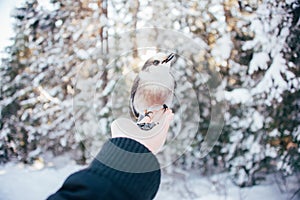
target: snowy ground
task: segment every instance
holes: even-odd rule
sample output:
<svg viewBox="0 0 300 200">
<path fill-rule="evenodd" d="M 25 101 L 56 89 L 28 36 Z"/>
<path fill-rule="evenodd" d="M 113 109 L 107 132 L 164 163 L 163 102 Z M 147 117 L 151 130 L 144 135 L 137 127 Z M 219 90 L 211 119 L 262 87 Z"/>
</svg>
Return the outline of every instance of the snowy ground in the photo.
<svg viewBox="0 0 300 200">
<path fill-rule="evenodd" d="M 232 184 L 225 174 L 220 174 L 209 178 L 197 176 L 181 177 L 172 177 L 167 175 L 163 175 L 160 189 L 156 197 L 156 200 L 174 200 L 178 199 L 211 200 L 255 200 L 260 199 L 269 200 L 279 200 L 290 199 L 291 193 L 287 194 L 287 193 L 282 194 L 271 175 L 262 185 L 241 189 Z M 19 200 L 24 199 L 39 200 L 44 199 L 59 188 L 67 176 L 83 167 L 70 162 L 67 166 L 53 167 L 44 167 L 38 163 L 31 167 L 18 164 L 9 164 L 0 167 L 0 200 Z"/>
</svg>

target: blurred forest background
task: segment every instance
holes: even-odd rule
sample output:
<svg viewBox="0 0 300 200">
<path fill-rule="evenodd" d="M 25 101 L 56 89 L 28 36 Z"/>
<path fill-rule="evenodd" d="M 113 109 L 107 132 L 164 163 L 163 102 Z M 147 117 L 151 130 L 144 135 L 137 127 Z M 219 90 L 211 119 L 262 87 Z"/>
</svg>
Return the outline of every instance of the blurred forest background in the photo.
<svg viewBox="0 0 300 200">
<path fill-rule="evenodd" d="M 90 151 L 97 151 L 101 145 L 109 136 L 113 107 L 124 108 L 129 99 L 120 99 L 112 105 L 110 99 L 119 77 L 131 70 L 137 72 L 145 60 L 144 49 L 138 49 L 139 42 L 135 34 L 131 34 L 130 41 L 118 40 L 124 31 L 152 27 L 159 32 L 161 28 L 179 31 L 187 37 L 204 46 L 203 51 L 186 54 L 184 59 L 179 59 L 176 65 L 176 71 L 178 79 L 177 88 L 185 106 L 181 106 L 183 113 L 188 112 L 181 120 L 186 121 L 200 118 L 200 124 L 197 131 L 193 131 L 194 127 L 182 126 L 176 140 L 169 149 L 160 154 L 161 159 L 174 162 L 167 169 L 169 173 L 194 169 L 206 175 L 227 171 L 231 174 L 233 182 L 240 186 L 250 186 L 259 183 L 267 173 L 278 173 L 282 178 L 293 175 L 300 179 L 300 49 L 300 0 L 222 0 L 180 1 L 98 0 L 52 0 L 47 8 L 41 6 L 37 0 L 28 0 L 13 11 L 15 36 L 10 37 L 13 44 L 5 48 L 5 56 L 2 60 L 0 71 L 1 81 L 0 114 L 0 163 L 14 161 L 31 164 L 37 160 L 45 163 L 48 157 L 60 155 L 67 152 L 80 164 L 88 163 L 92 158 Z M 213 101 L 224 101 L 228 103 L 224 114 L 224 126 L 221 134 L 214 147 L 206 157 L 201 157 L 200 149 L 211 120 Z M 214 87 L 224 91 L 224 96 L 215 99 L 209 95 L 206 85 L 214 79 L 212 71 L 220 73 L 223 79 Z M 190 113 L 189 94 L 184 83 L 189 81 L 199 100 L 199 113 Z M 176 37 L 172 51 L 189 52 L 188 46 L 176 45 Z M 175 121 L 170 135 L 180 128 Z M 149 41 L 158 39 L 154 34 Z M 185 68 L 188 62 L 192 63 L 190 68 Z M 126 48 L 133 51 L 124 52 Z"/>
</svg>

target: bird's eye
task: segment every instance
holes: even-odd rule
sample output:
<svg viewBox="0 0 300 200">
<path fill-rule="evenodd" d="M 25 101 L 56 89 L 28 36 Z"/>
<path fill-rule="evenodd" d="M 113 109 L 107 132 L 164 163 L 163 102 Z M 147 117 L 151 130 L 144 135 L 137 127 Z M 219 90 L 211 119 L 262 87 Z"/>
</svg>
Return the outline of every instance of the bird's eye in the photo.
<svg viewBox="0 0 300 200">
<path fill-rule="evenodd" d="M 154 60 L 153 63 L 153 65 L 157 66 L 160 62 L 159 60 Z"/>
</svg>

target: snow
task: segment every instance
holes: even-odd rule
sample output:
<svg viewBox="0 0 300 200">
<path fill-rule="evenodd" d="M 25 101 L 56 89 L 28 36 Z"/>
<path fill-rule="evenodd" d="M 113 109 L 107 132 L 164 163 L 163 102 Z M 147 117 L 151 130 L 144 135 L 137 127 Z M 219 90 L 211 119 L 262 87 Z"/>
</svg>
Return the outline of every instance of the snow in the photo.
<svg viewBox="0 0 300 200">
<path fill-rule="evenodd" d="M 276 148 L 275 147 L 271 147 L 270 144 L 267 144 L 265 152 L 266 156 L 273 158 L 276 158 L 277 154 Z"/>
<path fill-rule="evenodd" d="M 1 19 L 1 24 L 2 30 L 0 33 L 0 57 L 4 56 L 3 52 L 5 47 L 11 45 L 11 41 L 9 41 L 9 38 L 12 37 L 13 33 L 12 26 L 12 21 L 13 21 L 10 17 L 11 12 L 16 3 L 20 3 L 22 1 L 18 0 L 12 0 L 10 1 L 1 1 L 0 4 L 1 16 L 0 14 L 2 21 Z M 2 62 L 0 59 L 0 63 Z"/>
<path fill-rule="evenodd" d="M 215 57 L 217 63 L 221 64 L 230 57 L 231 50 L 233 46 L 233 44 L 232 42 L 229 34 L 227 34 L 218 39 L 215 46 L 212 50 L 212 56 Z M 219 25 L 220 24 L 216 25 L 219 26 Z"/>
<path fill-rule="evenodd" d="M 5 144 L 14 150 L 19 148 L 18 141 L 6 143 L 6 139 L 14 135 L 14 127 L 24 128 L 28 134 L 28 154 L 24 155 L 20 153 L 18 158 L 30 159 L 43 154 L 50 144 L 55 143 L 50 149 L 57 149 L 69 145 L 81 152 L 76 143 L 84 139 L 96 146 L 95 136 L 99 133 L 107 133 L 111 120 L 109 116 L 112 100 L 105 104 L 100 97 L 110 98 L 115 89 L 117 74 L 122 72 L 124 76 L 132 70 L 131 65 L 125 66 L 132 57 L 124 53 L 133 47 L 131 37 L 118 43 L 109 42 L 109 56 L 119 58 L 108 67 L 100 52 L 106 42 L 102 44 L 98 34 L 92 35 L 93 31 L 98 30 L 105 24 L 111 34 L 117 33 L 122 38 L 122 33 L 135 28 L 133 17 L 134 4 L 121 1 L 109 2 L 108 18 L 96 11 L 99 6 L 94 2 L 88 4 L 92 11 L 78 10 L 77 4 L 71 5 L 72 1 L 66 1 L 68 10 L 49 11 L 59 9 L 59 3 L 52 5 L 49 0 L 38 0 L 40 4 L 36 14 L 31 10 L 28 14 L 28 21 L 18 23 L 27 27 L 23 31 L 28 35 L 29 47 L 32 51 L 28 66 L 12 82 L 6 77 L 1 77 L 4 82 L 3 91 L 9 91 L 20 84 L 26 87 L 11 96 L 6 92 L 0 110 L 7 106 L 15 106 L 15 100 L 19 100 L 21 106 L 16 115 L 12 115 L 4 124 L 0 134 Z M 229 138 L 229 143 L 220 143 L 223 155 L 214 154 L 223 159 L 229 170 L 234 169 L 239 174 L 237 182 L 241 184 L 250 177 L 241 168 L 255 168 L 255 162 L 264 162 L 262 155 L 282 160 L 280 148 L 267 146 L 252 135 L 259 136 L 262 132 L 271 137 L 279 138 L 281 134 L 276 128 L 270 133 L 263 129 L 273 123 L 273 115 L 268 122 L 264 117 L 268 111 L 264 109 L 265 100 L 269 106 L 273 99 L 281 100 L 285 92 L 298 92 L 300 85 L 300 79 L 297 73 L 297 66 L 285 57 L 285 53 L 290 52 L 286 40 L 290 32 L 290 12 L 281 6 L 275 7 L 272 0 L 265 0 L 258 4 L 257 10 L 247 7 L 252 13 L 240 13 L 235 3 L 229 6 L 232 15 L 225 21 L 226 2 L 219 0 L 198 2 L 157 2 L 154 6 L 144 0 L 140 2 L 137 28 L 148 27 L 163 27 L 167 30 L 175 27 L 180 32 L 193 39 L 193 43 L 188 42 L 180 37 L 172 37 L 171 44 L 184 44 L 176 47 L 177 53 L 184 52 L 181 56 L 201 64 L 207 59 L 210 65 L 222 66 L 221 71 L 228 69 L 230 73 L 223 76 L 224 96 L 220 94 L 220 100 L 227 100 L 228 106 L 226 122 L 228 129 L 225 136 Z M 196 139 L 191 132 L 194 128 L 193 124 L 180 123 L 200 116 L 204 128 L 209 119 L 214 101 L 201 92 L 212 76 L 205 72 L 206 65 L 199 65 L 199 71 L 203 70 L 203 76 L 185 66 L 188 62 L 181 59 L 176 63 L 185 67 L 178 68 L 178 77 L 192 78 L 179 82 L 177 90 L 183 92 L 178 97 L 183 118 L 175 118 L 176 126 L 172 131 L 179 141 L 175 149 L 165 154 L 166 160 L 172 160 L 178 153 L 182 145 L 192 156 L 186 155 L 185 162 L 178 165 L 188 171 L 192 166 L 202 154 L 197 147 L 187 144 L 190 138 L 197 142 L 202 142 L 202 136 Z M 40 191 L 46 191 L 48 187 L 54 191 L 63 180 L 50 177 L 48 182 L 48 175 L 57 173 L 64 177 L 71 173 L 71 169 L 56 168 L 46 167 L 40 162 L 34 169 L 16 165 L 6 165 L 0 178 L 7 177 L 1 181 L 5 186 L 0 189 L 0 198 L 3 191 L 7 189 L 6 197 L 13 199 L 17 190 L 22 188 L 21 183 L 17 183 L 17 188 L 9 188 L 15 178 L 14 174 L 19 174 L 21 178 L 30 179 L 38 174 L 46 180 L 44 186 L 35 185 L 38 179 L 21 181 L 29 190 L 31 183 L 33 188 L 42 187 Z M 174 177 L 169 177 L 172 183 L 169 189 L 163 184 L 157 199 L 236 199 L 238 195 L 232 194 L 225 195 L 214 189 L 217 184 L 198 176 L 198 178 L 182 180 Z M 157 29 L 155 34 L 137 40 L 139 45 L 150 44 L 162 48 L 164 43 L 155 42 L 156 34 L 161 35 L 162 29 Z M 201 100 L 201 115 L 192 111 L 194 102 L 187 91 L 199 87 L 199 94 L 196 99 Z M 82 130 L 82 134 L 72 134 L 73 123 L 70 116 L 73 111 L 69 93 L 74 95 L 76 114 L 76 124 Z M 133 66 L 142 66 L 142 62 L 153 54 L 157 49 L 151 47 L 147 50 L 139 49 L 137 63 Z M 91 78 L 86 76 L 100 73 L 104 69 L 108 70 L 108 82 Z M 250 51 L 251 57 L 244 57 L 245 61 L 239 64 L 239 48 Z M 292 132 L 281 131 L 285 135 L 291 135 L 295 141 L 300 142 L 300 128 Z M 113 108 L 119 108 L 129 100 L 119 97 Z M 237 31 L 254 38 L 246 41 L 236 36 Z M 33 31 L 28 27 L 38 21 L 42 26 Z M 279 167 L 291 172 L 291 167 L 282 162 Z M 42 29 L 54 23 L 53 32 Z M 242 195 L 237 199 L 255 198 L 245 191 L 247 198 Z M 231 31 L 231 19 L 239 24 Z M 11 21 L 3 17 L 3 30 L 7 30 L 5 23 Z M 68 95 L 64 96 L 63 86 L 67 84 Z M 14 36 L 2 31 L 0 37 Z M 72 88 L 71 81 L 77 82 L 77 88 Z M 212 42 L 207 46 L 205 42 L 211 36 Z M 235 155 L 242 150 L 247 150 L 238 157 Z M 250 6 L 255 5 L 257 1 L 249 1 Z M 27 65 L 27 58 L 19 61 Z M 100 112 L 93 111 L 99 104 Z M 37 139 L 37 147 L 31 148 Z M 190 193 L 185 191 L 189 183 Z M 47 13 L 51 13 L 50 18 L 46 20 Z M 104 91 L 100 90 L 102 85 L 106 85 Z M 190 80 L 194 87 L 187 86 Z M 236 187 L 232 186 L 233 190 L 241 191 Z M 196 48 L 189 44 L 195 44 L 200 48 Z M 38 135 L 44 136 L 40 141 Z M 194 30 L 197 36 L 191 35 Z M 98 69 L 93 69 L 97 63 Z M 99 94 L 94 90 L 96 84 L 97 90 Z M 202 48 L 204 53 L 198 52 Z M 128 113 L 124 105 L 124 112 Z M 286 124 L 279 124 L 285 128 Z M 31 124 L 32 120 L 38 123 Z M 14 2 L 18 0 L 1 2 Z M 158 41 L 163 41 L 161 36 Z M 206 190 L 203 185 L 208 185 Z M 105 116 L 101 120 L 99 116 Z M 248 134 L 249 129 L 252 133 Z"/>
<path fill-rule="evenodd" d="M 252 98 L 251 94 L 249 90 L 245 88 L 238 88 L 231 91 L 225 91 L 224 94 L 226 100 L 231 102 L 232 104 L 236 104 L 240 103 L 244 104 L 247 103 L 252 102 Z"/>
<path fill-rule="evenodd" d="M 276 86 L 277 90 L 272 90 L 269 95 L 269 99 L 271 99 L 275 98 L 280 100 L 279 96 L 286 90 L 288 89 L 288 84 L 281 75 L 287 71 L 286 62 L 281 53 L 277 55 L 277 56 L 273 58 L 273 62 L 269 68 L 266 72 L 264 77 L 263 78 L 255 88 L 253 88 L 251 92 L 253 95 L 265 92 L 268 92 L 272 86 Z M 288 77 L 293 77 L 293 73 L 289 71 L 289 73 Z"/>
<path fill-rule="evenodd" d="M 275 137 L 280 136 L 280 131 L 279 133 L 278 129 L 275 129 L 269 133 L 270 138 L 271 137 Z"/>
<path fill-rule="evenodd" d="M 264 116 L 259 113 L 260 112 L 254 111 L 254 112 L 252 115 L 253 124 L 252 122 L 250 129 L 251 127 L 251 131 L 255 132 L 262 128 L 263 128 L 264 118 Z"/>
<path fill-rule="evenodd" d="M 261 152 L 261 147 L 259 143 L 255 142 L 254 142 L 251 147 L 250 150 L 250 154 L 257 154 Z"/>
<path fill-rule="evenodd" d="M 80 49 L 76 51 L 75 52 L 79 59 L 83 59 L 82 60 L 90 58 L 89 57 L 89 56 L 88 52 L 82 49 Z"/>
<path fill-rule="evenodd" d="M 30 200 L 46 199 L 49 195 L 53 193 L 58 189 L 59 189 L 66 177 L 70 174 L 82 168 L 81 166 L 73 165 L 68 165 L 59 169 L 49 167 L 41 170 L 37 170 L 38 166 L 32 167 L 25 166 L 21 164 L 16 165 L 8 164 L 0 168 L 0 180 L 1 184 L 0 193 L 0 199 L 11 200 L 32 199 Z"/>
<path fill-rule="evenodd" d="M 190 174 L 185 174 L 184 177 L 175 175 L 169 175 L 163 173 L 160 188 L 155 198 L 157 200 L 191 199 L 198 200 L 232 200 L 247 199 L 266 199 L 279 200 L 286 199 L 290 194 L 281 192 L 274 181 L 274 176 L 269 176 L 266 182 L 260 185 L 247 188 L 240 188 L 234 185 L 227 174 L 218 174 L 207 178 L 193 172 Z M 37 200 L 44 199 L 59 189 L 65 179 L 71 174 L 85 167 L 86 166 L 80 166 L 70 162 L 66 164 L 63 157 L 55 159 L 62 165 L 59 167 L 42 167 L 36 164 L 32 166 L 27 166 L 20 164 L 14 164 L 10 163 L 0 167 L 0 183 L 1 181 L 0 195 L 1 199 L 10 200 L 17 200 L 26 199 Z"/>
<path fill-rule="evenodd" d="M 285 46 L 286 39 L 289 34 L 290 21 L 283 16 L 285 15 L 278 15 L 274 13 L 283 12 L 280 7 L 274 7 L 270 8 L 268 3 L 263 3 L 258 8 L 256 14 L 252 15 L 249 19 L 252 18 L 250 28 L 255 34 L 254 39 L 246 42 L 243 44 L 242 49 L 245 50 L 254 49 L 254 54 L 250 63 L 248 71 L 250 75 L 259 70 L 266 70 L 265 75 L 251 91 L 252 95 L 255 95 L 263 93 L 267 93 L 268 95 L 266 103 L 270 105 L 271 100 L 276 99 L 280 102 L 282 100 L 281 96 L 283 92 L 289 89 L 293 83 L 294 74 L 290 71 L 282 53 L 286 47 Z M 281 23 L 285 23 L 283 27 L 279 28 Z M 285 80 L 284 75 L 286 75 L 287 80 Z M 273 1 L 265 1 L 270 3 Z"/>
<path fill-rule="evenodd" d="M 264 52 L 259 52 L 254 54 L 252 59 L 250 63 L 249 70 L 249 74 L 254 74 L 252 73 L 258 70 L 258 69 L 262 69 L 264 70 L 268 68 L 268 63 L 270 59 L 268 54 Z"/>
</svg>

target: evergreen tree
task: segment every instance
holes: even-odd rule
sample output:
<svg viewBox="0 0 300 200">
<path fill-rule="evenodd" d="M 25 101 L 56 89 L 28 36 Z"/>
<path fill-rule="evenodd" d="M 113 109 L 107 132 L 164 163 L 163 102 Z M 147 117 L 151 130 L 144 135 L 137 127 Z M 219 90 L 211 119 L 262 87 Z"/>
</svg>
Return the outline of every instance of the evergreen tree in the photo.
<svg viewBox="0 0 300 200">
<path fill-rule="evenodd" d="M 71 150 L 74 157 L 79 163 L 84 163 L 94 155 L 109 136 L 111 122 L 118 117 L 128 116 L 130 90 L 133 79 L 147 58 L 146 52 L 170 51 L 178 53 L 178 60 L 172 68 L 172 72 L 176 81 L 175 100 L 172 106 L 175 116 L 165 150 L 159 156 L 164 165 L 174 163 L 169 172 L 178 168 L 191 169 L 201 169 L 204 174 L 216 173 L 214 170 L 229 170 L 235 183 L 241 186 L 249 186 L 257 183 L 257 173 L 266 170 L 280 170 L 287 174 L 292 174 L 299 171 L 299 85 L 299 1 L 267 0 L 258 1 L 246 0 L 162 1 L 164 2 L 134 0 L 130 1 L 51 0 L 51 6 L 46 8 L 39 4 L 37 0 L 28 0 L 14 11 L 15 29 L 14 44 L 6 49 L 8 56 L 2 63 L 0 72 L 1 84 L 0 161 L 5 162 L 13 157 L 24 162 L 30 162 L 48 152 L 57 155 Z M 224 116 L 222 104 L 225 99 L 228 103 L 227 110 Z M 225 126 L 219 140 L 215 141 L 224 122 Z M 216 114 L 219 121 L 211 120 Z M 207 156 L 204 147 L 211 152 Z M 153 27 L 153 29 L 139 29 L 145 27 Z M 224 98 L 220 90 L 224 90 Z M 218 73 L 223 76 L 221 81 Z"/>
<path fill-rule="evenodd" d="M 102 44 L 95 48 L 93 44 L 98 44 L 105 33 L 98 35 L 106 24 L 99 22 L 102 10 L 98 11 L 98 6 L 84 1 L 53 1 L 53 10 L 48 10 L 40 6 L 37 1 L 29 1 L 15 11 L 17 40 L 8 53 L 13 56 L 4 64 L 3 73 L 7 74 L 6 70 L 14 69 L 18 74 L 12 74 L 4 85 L 18 88 L 13 93 L 8 90 L 2 91 L 7 95 L 8 99 L 4 97 L 1 104 L 5 106 L 2 110 L 3 122 L 1 133 L 3 133 L 5 149 L 15 148 L 13 153 L 18 156 L 17 158 L 24 161 L 31 161 L 46 151 L 50 151 L 55 155 L 71 149 L 76 150 L 79 154 L 76 158 L 82 157 L 84 163 L 86 155 L 82 146 L 82 137 L 78 136 L 73 129 L 74 123 L 72 119 L 74 112 L 76 119 L 81 119 L 78 123 L 87 129 L 82 132 L 84 140 L 94 141 L 88 134 L 95 132 L 87 123 L 87 117 L 76 116 L 80 113 L 78 109 L 87 109 L 86 105 L 72 108 L 73 96 L 83 97 L 84 102 L 89 96 L 80 95 L 86 91 L 75 91 L 74 85 L 77 77 L 81 81 L 88 81 L 89 76 L 95 72 L 97 62 L 101 63 L 106 58 L 97 56 Z"/>
<path fill-rule="evenodd" d="M 274 171 L 273 161 L 279 158 L 282 153 L 282 149 L 270 144 L 269 138 L 280 136 L 275 133 L 280 121 L 283 130 L 288 130 L 283 116 L 279 117 L 274 115 L 270 115 L 268 110 L 277 113 L 284 113 L 280 105 L 287 94 L 290 95 L 295 91 L 299 91 L 299 77 L 295 71 L 295 63 L 287 61 L 284 56 L 285 52 L 289 50 L 289 44 L 287 41 L 292 27 L 291 16 L 289 8 L 291 2 L 289 3 L 282 1 L 269 1 L 267 0 L 255 5 L 239 3 L 240 16 L 240 21 L 233 26 L 235 31 L 231 32 L 235 49 L 231 53 L 231 60 L 227 70 L 225 71 L 227 79 L 225 97 L 230 103 L 226 125 L 222 136 L 222 140 L 224 144 L 221 148 L 221 152 L 224 158 L 225 166 L 230 169 L 236 183 L 241 186 L 248 186 L 256 184 L 257 177 L 257 172 L 264 170 Z M 279 143 L 284 143 L 284 137 L 278 138 Z M 276 126 L 273 122 L 273 119 L 277 122 Z M 270 126 L 276 129 L 271 130 Z"/>
</svg>

